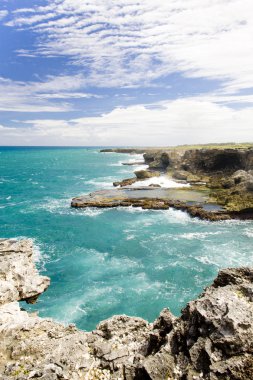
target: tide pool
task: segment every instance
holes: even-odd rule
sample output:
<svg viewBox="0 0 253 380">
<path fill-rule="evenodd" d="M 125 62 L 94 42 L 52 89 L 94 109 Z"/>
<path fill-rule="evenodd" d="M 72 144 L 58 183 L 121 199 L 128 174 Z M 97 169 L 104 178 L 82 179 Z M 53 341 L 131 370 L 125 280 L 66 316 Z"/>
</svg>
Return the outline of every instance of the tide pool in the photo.
<svg viewBox="0 0 253 380">
<path fill-rule="evenodd" d="M 229 221 L 213 223 L 190 218 L 185 212 L 172 210 L 162 211 L 149 211 L 131 208 L 101 209 L 70 209 L 70 202 L 72 197 L 99 189 L 112 187 L 112 181 L 133 176 L 134 167 L 120 164 L 134 158 L 129 155 L 112 153 L 106 154 L 99 153 L 99 149 L 92 148 L 0 148 L 0 237 L 32 238 L 35 244 L 37 265 L 41 272 L 51 278 L 51 286 L 39 299 L 37 304 L 31 306 L 23 305 L 26 309 L 38 310 L 40 316 L 53 318 L 64 323 L 76 323 L 78 327 L 87 330 L 93 329 L 98 322 L 115 314 L 136 315 L 152 321 L 163 307 L 169 307 L 173 313 L 178 315 L 187 302 L 202 292 L 203 288 L 212 282 L 219 269 L 224 267 L 253 265 L 252 249 L 253 237 L 253 222 Z"/>
</svg>

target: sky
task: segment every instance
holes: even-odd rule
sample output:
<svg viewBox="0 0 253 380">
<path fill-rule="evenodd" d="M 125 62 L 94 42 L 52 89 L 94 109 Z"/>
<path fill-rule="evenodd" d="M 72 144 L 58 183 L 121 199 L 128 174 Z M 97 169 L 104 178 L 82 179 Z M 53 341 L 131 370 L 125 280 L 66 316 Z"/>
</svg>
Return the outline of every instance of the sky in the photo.
<svg viewBox="0 0 253 380">
<path fill-rule="evenodd" d="M 0 0 L 0 145 L 99 146 L 166 146 L 182 144 L 229 142 L 253 142 L 253 0 L 39 0 Z"/>
</svg>

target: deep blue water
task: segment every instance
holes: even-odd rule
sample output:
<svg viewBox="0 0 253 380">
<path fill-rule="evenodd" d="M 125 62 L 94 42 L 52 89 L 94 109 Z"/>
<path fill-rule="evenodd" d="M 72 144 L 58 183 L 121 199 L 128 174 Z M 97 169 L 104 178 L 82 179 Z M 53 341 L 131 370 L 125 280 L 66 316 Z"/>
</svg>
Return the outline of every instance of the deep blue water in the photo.
<svg viewBox="0 0 253 380">
<path fill-rule="evenodd" d="M 78 327 L 88 330 L 92 329 L 100 321 L 114 314 L 136 315 L 152 321 L 163 307 L 169 307 L 174 314 L 179 314 L 181 308 L 190 300 L 197 296 L 213 279 L 220 268 L 230 266 L 253 265 L 252 249 L 253 235 L 253 223 L 236 221 L 211 223 L 191 218 L 181 211 L 147 211 L 129 208 L 76 210 L 70 208 L 70 201 L 73 196 L 110 186 L 113 180 L 132 176 L 133 167 L 123 166 L 119 162 L 130 160 L 131 155 L 109 154 L 101 154 L 98 149 L 74 148 L 0 148 L 0 237 L 28 237 L 33 239 L 36 247 L 38 261 L 37 266 L 42 272 L 51 277 L 51 285 L 47 292 L 42 295 L 36 305 L 28 307 L 32 310 L 39 310 L 41 316 L 52 317 L 65 323 L 74 322 Z"/>
</svg>

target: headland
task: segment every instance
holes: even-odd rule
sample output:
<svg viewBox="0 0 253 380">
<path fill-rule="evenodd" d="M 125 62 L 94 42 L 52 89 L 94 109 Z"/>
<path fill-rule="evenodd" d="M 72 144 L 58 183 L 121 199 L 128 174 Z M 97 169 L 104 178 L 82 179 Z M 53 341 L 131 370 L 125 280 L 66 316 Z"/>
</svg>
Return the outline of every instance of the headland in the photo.
<svg viewBox="0 0 253 380">
<path fill-rule="evenodd" d="M 167 148 L 125 148 L 103 149 L 102 153 L 110 152 L 132 154 L 143 154 L 143 163 L 148 167 L 144 170 L 135 171 L 135 177 L 125 179 L 112 183 L 118 189 L 112 190 L 106 190 L 76 197 L 72 200 L 71 207 L 109 207 L 126 206 L 141 207 L 147 209 L 167 209 L 171 207 L 186 211 L 192 216 L 208 220 L 243 219 L 253 219 L 253 144 L 211 145 L 202 146 L 183 146 Z M 177 189 L 163 188 L 156 181 L 157 177 L 170 179 L 178 184 Z M 148 178 L 149 186 L 142 186 Z M 129 165 L 135 165 L 131 161 Z M 139 160 L 136 164 L 140 164 Z"/>
</svg>

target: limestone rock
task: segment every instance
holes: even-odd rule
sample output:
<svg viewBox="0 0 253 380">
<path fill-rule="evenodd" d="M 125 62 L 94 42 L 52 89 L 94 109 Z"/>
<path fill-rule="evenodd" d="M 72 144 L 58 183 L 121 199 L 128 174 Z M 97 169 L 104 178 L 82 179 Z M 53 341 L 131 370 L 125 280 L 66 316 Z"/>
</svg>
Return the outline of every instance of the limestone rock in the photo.
<svg viewBox="0 0 253 380">
<path fill-rule="evenodd" d="M 1 274 L 5 282 L 9 281 L 12 292 L 8 292 L 8 297 L 3 297 L 7 284 L 0 288 L 1 303 L 0 308 L 0 380 L 25 380 L 30 379 L 53 380 L 165 380 L 249 380 L 253 378 L 253 269 L 248 268 L 228 269 L 220 271 L 218 276 L 197 300 L 189 302 L 179 318 L 175 318 L 168 309 L 164 309 L 152 324 L 142 319 L 123 315 L 113 317 L 100 323 L 93 332 L 78 331 L 74 325 L 64 326 L 49 319 L 44 319 L 20 309 L 17 299 L 22 299 L 35 293 L 41 292 L 43 280 L 45 290 L 49 280 L 39 275 L 32 263 L 32 243 L 26 240 L 20 241 L 3 239 L 1 243 L 0 257 L 2 261 Z M 18 259 L 18 268 L 13 263 Z"/>
<path fill-rule="evenodd" d="M 187 180 L 188 175 L 189 177 L 189 172 L 182 170 L 176 170 L 173 174 L 173 178 L 180 180 Z"/>
<path fill-rule="evenodd" d="M 135 174 L 138 180 L 142 180 L 147 179 L 154 177 L 160 176 L 160 172 L 156 171 L 140 170 L 139 171 L 135 171 Z"/>
<path fill-rule="evenodd" d="M 39 275 L 35 267 L 33 259 L 33 246 L 31 240 L 0 239 L 0 305 L 5 303 L 14 301 L 25 300 L 32 303 L 38 296 L 46 290 L 49 285 L 50 281 L 48 277 L 42 276 Z"/>
<path fill-rule="evenodd" d="M 232 176 L 233 181 L 234 180 L 235 185 L 240 184 L 238 183 L 244 182 L 248 180 L 249 176 L 248 172 L 244 170 L 240 170 L 236 171 Z"/>
<path fill-rule="evenodd" d="M 128 178 L 121 181 L 113 182 L 113 186 L 116 187 L 120 186 L 121 187 L 131 186 L 131 185 L 137 181 L 138 180 L 134 177 L 135 178 Z"/>
</svg>

